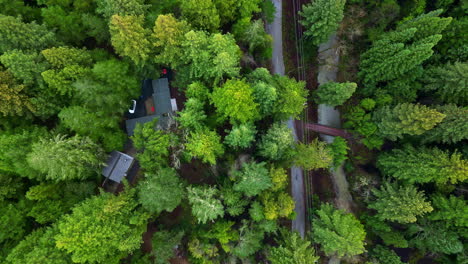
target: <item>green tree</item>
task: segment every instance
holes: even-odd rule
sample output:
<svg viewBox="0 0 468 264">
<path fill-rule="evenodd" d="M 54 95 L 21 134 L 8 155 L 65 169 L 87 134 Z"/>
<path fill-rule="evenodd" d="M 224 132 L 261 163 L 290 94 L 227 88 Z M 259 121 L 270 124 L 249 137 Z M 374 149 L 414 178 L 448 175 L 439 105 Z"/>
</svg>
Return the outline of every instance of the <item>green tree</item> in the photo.
<svg viewBox="0 0 468 264">
<path fill-rule="evenodd" d="M 433 128 L 447 116 L 435 110 L 423 105 L 403 103 L 404 104 L 399 104 L 392 108 L 388 106 L 386 106 L 375 112 L 373 118 L 377 123 L 380 135 L 393 141 L 403 137 L 405 135 L 420 135 Z"/>
<path fill-rule="evenodd" d="M 58 222 L 59 233 L 55 236 L 57 248 L 64 250 L 71 255 L 73 262 L 80 263 L 119 263 L 121 259 L 133 251 L 139 248 L 142 241 L 142 235 L 146 230 L 147 221 L 150 216 L 137 208 L 138 204 L 135 198 L 134 191 L 130 190 L 116 196 L 110 193 L 102 193 L 86 200 L 74 208 L 72 214 L 66 215 Z"/>
<path fill-rule="evenodd" d="M 15 49 L 26 50 L 34 50 L 38 51 L 55 44 L 56 41 L 54 32 L 48 30 L 44 25 L 39 25 L 35 22 L 27 23 L 22 22 L 21 17 L 16 17 L 0 15 L 0 53 Z"/>
<path fill-rule="evenodd" d="M 371 250 L 371 256 L 373 256 L 379 262 L 377 263 L 386 264 L 405 264 L 401 260 L 399 256 L 392 250 L 387 248 L 380 245 L 377 245 L 376 247 Z"/>
<path fill-rule="evenodd" d="M 183 50 L 181 49 L 181 45 L 185 38 L 185 34 L 189 31 L 190 26 L 185 20 L 179 21 L 171 14 L 166 15 L 159 15 L 156 20 L 153 30 L 152 36 L 154 40 L 153 44 L 158 52 L 155 56 L 155 62 L 171 66 L 172 68 L 177 69 L 181 65 L 186 63 L 185 58 L 181 57 Z"/>
<path fill-rule="evenodd" d="M 86 27 L 83 26 L 82 15 L 81 11 L 70 10 L 66 10 L 66 7 L 62 7 L 58 5 L 50 5 L 46 8 L 41 8 L 41 14 L 43 19 L 43 23 L 48 26 L 48 28 L 54 29 L 57 35 L 57 40 L 71 43 L 75 43 L 80 45 L 83 40 L 87 37 L 86 32 Z"/>
<path fill-rule="evenodd" d="M 46 70 L 47 66 L 39 54 L 32 52 L 30 53 L 19 50 L 11 50 L 4 53 L 0 56 L 0 61 L 4 66 L 8 68 L 8 71 L 12 73 L 15 78 L 22 81 L 26 85 L 31 85 L 35 83 L 40 77 L 40 73 Z"/>
<path fill-rule="evenodd" d="M 245 259 L 254 254 L 259 250 L 262 249 L 263 244 L 262 241 L 264 237 L 264 232 L 257 228 L 253 228 L 246 223 L 244 223 L 239 229 L 239 239 L 235 245 L 232 251 L 232 255 L 242 259 Z"/>
<path fill-rule="evenodd" d="M 235 181 L 234 188 L 235 191 L 243 192 L 247 196 L 251 197 L 259 194 L 272 186 L 271 180 L 268 169 L 266 167 L 266 163 L 263 162 L 259 163 L 251 162 L 249 163 L 244 163 L 240 171 L 236 171 L 234 174 Z"/>
<path fill-rule="evenodd" d="M 32 103 L 30 98 L 24 93 L 25 86 L 17 83 L 13 76 L 9 71 L 4 71 L 0 66 L 0 113 L 4 116 L 12 116 L 17 115 L 21 116 L 25 115 L 29 112 L 34 112 L 34 107 Z"/>
<path fill-rule="evenodd" d="M 262 81 L 257 81 L 252 85 L 253 91 L 254 100 L 258 105 L 259 111 L 261 116 L 264 117 L 272 114 L 274 110 L 274 107 L 278 97 L 278 95 L 276 87 L 272 85 Z"/>
<path fill-rule="evenodd" d="M 199 223 L 204 223 L 215 220 L 216 218 L 224 216 L 224 207 L 221 202 L 216 196 L 218 195 L 218 190 L 212 187 L 204 186 L 195 186 L 191 187 L 187 187 L 187 192 L 188 200 L 192 208 L 192 213 L 195 217 Z"/>
<path fill-rule="evenodd" d="M 235 126 L 233 126 L 231 130 L 225 132 L 229 132 L 229 133 L 225 138 L 224 143 L 231 147 L 236 148 L 240 148 L 242 149 L 249 148 L 255 139 L 256 130 L 254 125 L 250 123 L 246 123 L 248 124 L 242 124 Z"/>
<path fill-rule="evenodd" d="M 151 52 L 150 41 L 147 39 L 150 34 L 150 30 L 143 28 L 144 16 L 125 16 L 113 15 L 111 18 L 109 28 L 110 28 L 111 40 L 112 45 L 117 53 L 122 56 L 128 56 L 136 65 L 141 66 L 148 60 Z"/>
<path fill-rule="evenodd" d="M 185 106 L 182 111 L 178 112 L 176 119 L 180 124 L 181 127 L 190 130 L 201 130 L 205 127 L 203 123 L 207 118 L 204 109 L 204 103 L 196 98 L 190 98 L 185 102 Z"/>
<path fill-rule="evenodd" d="M 271 191 L 279 191 L 284 190 L 287 186 L 289 182 L 288 173 L 287 175 L 286 169 L 279 167 L 277 168 L 273 166 L 270 169 L 270 175 L 272 183 Z"/>
<path fill-rule="evenodd" d="M 314 232 L 313 240 L 320 245 L 326 256 L 335 256 L 339 257 L 348 256 L 352 256 L 360 254 L 364 252 L 364 241 L 366 234 L 364 227 L 352 214 L 346 213 L 344 211 L 335 209 L 331 204 L 323 204 L 317 212 L 317 216 L 312 221 L 312 225 Z"/>
<path fill-rule="evenodd" d="M 295 207 L 295 203 L 291 196 L 287 193 L 283 191 L 273 193 L 266 190 L 261 195 L 261 199 L 263 206 L 263 214 L 265 219 L 270 220 L 275 220 L 281 217 L 290 217 L 293 212 Z"/>
<path fill-rule="evenodd" d="M 448 226 L 464 227 L 468 227 L 468 207 L 466 201 L 463 197 L 459 197 L 451 195 L 447 198 L 441 195 L 436 195 L 432 197 L 432 204 L 435 210 L 430 214 L 428 215 L 428 219 L 436 221 L 442 221 Z"/>
<path fill-rule="evenodd" d="M 55 47 L 47 49 L 41 51 L 41 53 L 53 68 L 63 68 L 70 65 L 76 65 L 91 66 L 93 60 L 90 52 L 85 49 L 81 49 L 68 47 Z"/>
<path fill-rule="evenodd" d="M 240 36 L 240 39 L 248 48 L 249 53 L 254 55 L 260 52 L 264 57 L 269 58 L 271 57 L 271 53 L 272 51 L 271 47 L 272 41 L 272 37 L 265 32 L 265 28 L 263 20 L 259 19 L 249 23 L 248 27 L 244 30 Z"/>
<path fill-rule="evenodd" d="M 49 180 L 58 181 L 80 179 L 84 179 L 89 178 L 98 174 L 103 164 L 103 153 L 102 149 L 88 138 L 77 136 L 70 138 L 65 138 L 65 136 L 58 135 L 51 139 L 42 139 L 38 142 L 33 143 L 32 150 L 27 156 L 28 165 L 46 176 L 37 176 L 39 179 L 44 178 Z"/>
<path fill-rule="evenodd" d="M 420 183 L 435 182 L 439 184 L 443 184 L 450 183 L 454 184 L 468 180 L 468 160 L 463 159 L 460 153 L 455 152 L 451 154 L 446 151 L 441 150 L 437 148 L 431 148 L 423 147 L 415 148 L 407 144 L 403 149 L 394 149 L 390 152 L 379 155 L 377 163 L 380 170 L 385 174 L 410 183 Z"/>
<path fill-rule="evenodd" d="M 358 84 L 350 82 L 340 83 L 332 82 L 328 82 L 324 84 L 321 84 L 315 94 L 317 97 L 316 102 L 320 104 L 324 104 L 332 106 L 337 106 L 341 105 L 352 96 L 352 95 L 356 90 Z"/>
<path fill-rule="evenodd" d="M 381 238 L 384 244 L 388 246 L 393 246 L 399 248 L 408 248 L 408 242 L 405 238 L 404 234 L 400 230 L 395 229 L 386 222 L 380 219 L 376 215 L 370 216 L 365 213 L 362 217 L 365 223 L 366 227 L 369 231 L 370 234 L 374 234 Z"/>
<path fill-rule="evenodd" d="M 468 109 L 463 107 L 458 107 L 452 104 L 437 106 L 434 109 L 447 116 L 439 124 L 432 129 L 428 131 L 421 136 L 423 143 L 431 142 L 446 143 L 452 144 L 459 142 L 463 140 L 468 139 Z"/>
<path fill-rule="evenodd" d="M 312 246 L 310 241 L 301 238 L 298 232 L 293 232 L 282 229 L 281 232 L 281 236 L 278 240 L 279 246 L 270 248 L 269 253 L 267 257 L 269 261 L 273 264 L 308 264 L 317 263 L 319 258 L 316 254 L 314 249 Z"/>
<path fill-rule="evenodd" d="M 459 253 L 463 251 L 463 244 L 460 238 L 459 232 L 450 230 L 442 223 L 436 223 L 425 221 L 421 224 L 412 224 L 406 233 L 413 238 L 410 241 L 412 246 L 417 248 L 424 252 L 428 251 L 434 253 L 452 254 Z"/>
<path fill-rule="evenodd" d="M 97 0 L 96 2 L 97 4 L 96 13 L 102 14 L 105 18 L 110 19 L 113 15 L 128 16 L 139 16 L 145 14 L 149 6 L 144 4 L 145 0 Z"/>
<path fill-rule="evenodd" d="M 20 241 L 23 236 L 25 235 L 27 226 L 27 217 L 26 219 L 24 204 L 23 207 L 20 203 L 13 203 L 2 201 L 0 204 L 0 227 L 3 231 L 0 234 L 0 244 L 8 241 L 9 240 L 16 241 Z"/>
<path fill-rule="evenodd" d="M 163 211 L 172 212 L 180 203 L 184 195 L 184 190 L 180 179 L 175 170 L 171 168 L 163 168 L 154 173 L 146 174 L 144 180 L 140 181 L 138 185 L 138 193 L 139 201 L 146 210 L 151 213 L 158 214 Z"/>
<path fill-rule="evenodd" d="M 251 86 L 243 80 L 231 79 L 226 82 L 222 87 L 215 87 L 211 97 L 214 104 L 219 115 L 230 120 L 231 124 L 244 123 L 255 120 L 259 117 L 258 106 L 254 101 L 253 94 L 253 90 Z"/>
<path fill-rule="evenodd" d="M 225 184 L 221 190 L 221 196 L 223 200 L 223 202 L 226 207 L 226 211 L 229 215 L 233 216 L 237 216 L 241 215 L 244 211 L 249 202 L 248 200 L 244 199 L 243 194 L 234 190 L 231 184 Z"/>
<path fill-rule="evenodd" d="M 216 164 L 216 158 L 224 153 L 224 149 L 222 144 L 220 136 L 214 131 L 206 130 L 201 130 L 199 131 L 191 132 L 187 139 L 187 142 L 185 146 L 187 151 L 191 157 L 200 158 L 203 162 L 212 164 L 212 165 Z"/>
<path fill-rule="evenodd" d="M 195 27 L 201 30 L 206 30 L 210 32 L 214 32 L 219 28 L 220 24 L 220 19 L 218 11 L 215 5 L 212 0 L 187 0 L 181 2 L 181 6 L 182 16 L 188 21 Z"/>
<path fill-rule="evenodd" d="M 281 120 L 285 120 L 289 118 L 299 118 L 299 116 L 305 108 L 306 106 L 308 91 L 305 87 L 305 81 L 297 81 L 294 79 L 283 76 L 275 75 L 276 88 L 277 86 L 278 99 L 275 104 L 274 111 L 276 119 Z"/>
<path fill-rule="evenodd" d="M 272 160 L 276 161 L 289 159 L 294 153 L 293 148 L 294 142 L 294 138 L 291 129 L 284 124 L 278 123 L 274 123 L 267 131 L 267 133 L 262 136 L 258 145 L 258 154 L 263 157 Z"/>
<path fill-rule="evenodd" d="M 468 103 L 468 62 L 455 62 L 454 64 L 448 63 L 445 65 L 437 67 L 433 67 L 426 70 L 422 81 L 425 83 L 424 90 L 429 91 L 435 91 L 436 95 L 445 103 L 455 103 L 463 105 Z"/>
<path fill-rule="evenodd" d="M 171 258 L 175 256 L 174 248 L 179 245 L 184 234 L 184 232 L 172 231 L 161 230 L 154 233 L 152 239 L 152 248 L 151 255 L 154 255 L 155 264 L 167 264 Z"/>
<path fill-rule="evenodd" d="M 376 200 L 370 203 L 367 208 L 369 208 L 377 210 L 377 217 L 382 220 L 389 220 L 404 224 L 416 222 L 418 216 L 421 216 L 434 210 L 431 205 L 426 199 L 423 191 L 418 191 L 416 187 L 411 185 L 407 186 L 398 186 L 389 182 L 385 182 L 380 190 L 373 189 L 373 192 L 376 197 Z"/>
<path fill-rule="evenodd" d="M 302 168 L 306 170 L 314 170 L 322 168 L 328 168 L 332 165 L 333 161 L 333 154 L 329 148 L 328 148 L 326 143 L 316 139 L 310 143 L 306 145 L 301 143 L 296 145 L 296 148 L 293 163 L 297 166 Z"/>
<path fill-rule="evenodd" d="M 317 0 L 307 5 L 303 5 L 302 9 L 299 13 L 303 19 L 299 20 L 301 24 L 306 27 L 305 35 L 312 38 L 312 42 L 314 45 L 318 45 L 327 41 L 330 35 L 338 29 L 340 23 L 344 16 L 343 12 L 346 0 Z"/>
<path fill-rule="evenodd" d="M 333 157 L 333 164 L 335 168 L 341 165 L 347 158 L 349 148 L 345 139 L 341 137 L 335 137 L 332 143 L 329 145 L 331 154 Z"/>
<path fill-rule="evenodd" d="M 208 231 L 200 236 L 207 239 L 215 239 L 220 244 L 222 249 L 226 252 L 231 252 L 231 247 L 230 243 L 231 241 L 235 242 L 239 239 L 239 235 L 236 229 L 232 228 L 235 222 L 231 221 L 218 221 L 212 225 Z"/>
</svg>

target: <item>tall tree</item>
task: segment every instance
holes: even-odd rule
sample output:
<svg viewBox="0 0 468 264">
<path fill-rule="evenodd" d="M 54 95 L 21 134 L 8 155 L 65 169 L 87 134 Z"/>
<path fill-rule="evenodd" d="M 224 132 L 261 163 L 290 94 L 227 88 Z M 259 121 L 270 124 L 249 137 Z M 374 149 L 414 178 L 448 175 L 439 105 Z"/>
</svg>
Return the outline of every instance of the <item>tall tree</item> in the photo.
<svg viewBox="0 0 468 264">
<path fill-rule="evenodd" d="M 316 139 L 309 144 L 297 144 L 293 161 L 295 165 L 300 167 L 306 170 L 314 170 L 322 168 L 329 168 L 333 162 L 333 158 L 332 154 L 327 146 L 325 142 Z"/>
<path fill-rule="evenodd" d="M 352 214 L 346 213 L 344 211 L 335 209 L 331 204 L 323 204 L 317 212 L 317 216 L 312 221 L 312 225 L 314 232 L 313 240 L 320 245 L 326 256 L 335 256 L 339 257 L 348 256 L 352 256 L 360 254 L 364 252 L 364 241 L 366 234 L 364 227 Z"/>
<path fill-rule="evenodd" d="M 440 253 L 447 254 L 454 254 L 462 252 L 464 247 L 462 242 L 460 236 L 459 232 L 451 230 L 445 225 L 442 223 L 424 221 L 419 224 L 412 224 L 406 233 L 412 238 L 410 241 L 411 246 L 419 249 L 424 252 Z"/>
<path fill-rule="evenodd" d="M 178 112 L 176 119 L 180 124 L 181 127 L 186 129 L 193 130 L 200 130 L 204 128 L 204 124 L 203 122 L 207 119 L 207 115 L 205 114 L 204 107 L 204 102 L 196 98 L 189 98 L 185 103 L 183 110 Z"/>
<path fill-rule="evenodd" d="M 269 175 L 268 169 L 266 167 L 266 163 L 262 162 L 262 163 L 249 162 L 251 163 L 244 163 L 241 170 L 234 173 L 234 177 L 236 182 L 234 185 L 234 190 L 237 191 L 242 192 L 249 197 L 258 195 L 261 192 L 271 187 L 272 185 L 271 179 Z"/>
<path fill-rule="evenodd" d="M 255 139 L 256 130 L 254 125 L 250 123 L 251 124 L 247 123 L 248 124 L 242 124 L 235 126 L 233 126 L 229 133 L 225 138 L 224 143 L 234 148 L 246 148 L 250 147 L 252 143 Z"/>
<path fill-rule="evenodd" d="M 316 254 L 314 249 L 312 246 L 310 241 L 304 239 L 296 232 L 287 231 L 283 229 L 281 232 L 281 237 L 278 241 L 279 245 L 278 247 L 273 247 L 269 249 L 268 260 L 273 264 L 308 264 L 317 263 L 319 258 Z"/>
<path fill-rule="evenodd" d="M 291 129 L 284 124 L 278 123 L 274 123 L 267 131 L 267 133 L 262 136 L 258 145 L 258 154 L 263 157 L 276 161 L 289 159 L 294 153 L 293 152 L 294 138 Z"/>
<path fill-rule="evenodd" d="M 17 83 L 13 76 L 9 71 L 5 71 L 0 66 L 0 113 L 4 116 L 12 116 L 17 115 L 22 116 L 34 111 L 34 107 L 32 103 L 30 98 L 24 93 L 25 86 Z"/>
<path fill-rule="evenodd" d="M 404 180 L 410 183 L 420 183 L 435 182 L 439 184 L 465 182 L 468 178 L 468 160 L 463 159 L 461 154 L 456 152 L 451 154 L 449 152 L 441 150 L 437 148 L 429 148 L 423 147 L 415 148 L 407 144 L 403 149 L 394 149 L 390 152 L 379 155 L 377 164 L 383 173 L 396 178 L 400 180 Z"/>
<path fill-rule="evenodd" d="M 102 14 L 105 18 L 110 19 L 113 15 L 128 16 L 126 15 L 133 16 L 139 16 L 145 14 L 149 6 L 144 4 L 145 0 L 97 0 L 96 2 L 97 4 L 96 13 Z"/>
<path fill-rule="evenodd" d="M 139 201 L 146 210 L 151 213 L 158 214 L 164 211 L 171 212 L 179 205 L 184 195 L 184 189 L 179 177 L 174 169 L 170 168 L 163 168 L 154 173 L 146 174 L 144 180 L 140 181 L 138 185 L 138 193 Z"/>
<path fill-rule="evenodd" d="M 59 233 L 55 236 L 57 248 L 64 250 L 71 255 L 73 262 L 80 263 L 119 263 L 121 259 L 140 247 L 142 240 L 142 235 L 146 230 L 147 221 L 150 216 L 137 208 L 138 204 L 133 190 L 129 190 L 116 196 L 110 193 L 103 193 L 86 200 L 78 206 L 74 207 L 72 213 L 63 217 L 58 224 Z"/>
<path fill-rule="evenodd" d="M 277 89 L 278 99 L 275 104 L 274 111 L 274 115 L 277 120 L 286 120 L 289 118 L 298 118 L 306 106 L 308 91 L 305 87 L 305 81 L 296 81 L 295 79 L 277 75 L 275 77 L 275 82 Z"/>
<path fill-rule="evenodd" d="M 305 35 L 311 37 L 313 45 L 318 45 L 327 41 L 331 34 L 338 29 L 340 23 L 344 16 L 343 12 L 346 0 L 317 0 L 307 5 L 303 5 L 302 9 L 299 13 L 303 19 L 299 20 L 301 24 L 306 27 Z"/>
<path fill-rule="evenodd" d="M 215 219 L 224 215 L 224 208 L 220 200 L 216 197 L 218 194 L 218 190 L 212 187 L 204 186 L 200 186 L 198 187 L 195 186 L 191 187 L 187 187 L 188 200 L 192 208 L 192 213 L 195 217 L 199 223 L 204 223 L 215 220 Z"/>
<path fill-rule="evenodd" d="M 49 180 L 58 181 L 80 179 L 84 179 L 89 178 L 98 174 L 103 163 L 104 158 L 102 149 L 88 138 L 77 136 L 70 138 L 65 138 L 65 136 L 58 135 L 51 139 L 42 139 L 38 142 L 34 143 L 32 147 L 32 152 L 27 155 L 27 162 L 32 168 L 44 174 L 44 176 L 36 176 L 40 179 L 42 177 Z"/>
<path fill-rule="evenodd" d="M 224 149 L 220 137 L 216 132 L 205 129 L 199 131 L 191 132 L 187 139 L 186 149 L 190 156 L 201 159 L 204 163 L 205 162 L 212 164 L 212 165 L 216 164 L 216 158 L 224 153 Z"/>
<path fill-rule="evenodd" d="M 404 224 L 416 222 L 418 216 L 421 216 L 434 210 L 431 205 L 426 199 L 422 191 L 418 191 L 416 187 L 411 185 L 407 186 L 398 186 L 394 184 L 387 182 L 382 185 L 381 190 L 374 189 L 373 192 L 376 197 L 376 200 L 370 203 L 367 207 L 377 210 L 377 217 L 382 220 L 389 220 Z"/>
<path fill-rule="evenodd" d="M 42 57 L 38 53 L 32 52 L 26 52 L 19 50 L 11 50 L 4 53 L 0 57 L 0 61 L 13 75 L 17 79 L 22 81 L 26 85 L 31 85 L 39 81 L 40 77 L 40 73 L 46 70 L 47 66 Z"/>
<path fill-rule="evenodd" d="M 315 95 L 317 96 L 316 102 L 320 104 L 324 104 L 332 106 L 337 106 L 342 105 L 345 101 L 349 99 L 355 91 L 357 87 L 356 83 L 349 82 L 341 83 L 331 82 L 327 82 L 327 83 L 320 85 Z"/>
<path fill-rule="evenodd" d="M 173 230 L 170 231 L 162 230 L 154 233 L 152 239 L 152 248 L 151 255 L 155 256 L 154 260 L 155 260 L 154 264 L 167 264 L 171 258 L 175 257 L 175 252 L 174 248 L 176 248 L 181 242 L 182 236 L 183 238 L 184 233 Z"/>
<path fill-rule="evenodd" d="M 258 106 L 254 101 L 253 95 L 253 90 L 251 86 L 243 80 L 231 79 L 226 82 L 222 87 L 215 87 L 211 97 L 216 109 L 220 116 L 221 116 L 230 120 L 231 124 L 244 123 L 251 121 L 255 121 L 259 116 L 258 110 Z"/>
<path fill-rule="evenodd" d="M 465 107 L 458 107 L 452 104 L 438 106 L 436 106 L 435 109 L 446 116 L 437 126 L 423 134 L 421 137 L 423 143 L 432 142 L 445 143 L 452 144 L 468 139 L 468 109 Z"/>
<path fill-rule="evenodd" d="M 375 112 L 373 118 L 377 123 L 380 135 L 393 141 L 403 137 L 405 135 L 420 135 L 433 128 L 447 116 L 435 110 L 423 105 L 403 103 L 404 104 L 399 104 L 392 108 L 388 106 L 386 106 Z"/>
<path fill-rule="evenodd" d="M 432 197 L 432 204 L 435 210 L 432 213 L 428 215 L 428 218 L 435 221 L 442 221 L 448 226 L 464 227 L 468 227 L 468 207 L 466 201 L 463 197 L 458 197 L 451 195 L 447 198 L 441 195 L 436 195 Z"/>
<path fill-rule="evenodd" d="M 218 11 L 215 5 L 212 0 L 187 0 L 181 2 L 181 6 L 182 16 L 194 26 L 198 29 L 202 30 L 206 30 L 210 32 L 214 32 L 219 28 L 220 24 L 220 19 Z"/>
<path fill-rule="evenodd" d="M 387 248 L 380 245 L 377 245 L 376 247 L 371 250 L 371 256 L 375 258 L 378 263 L 387 264 L 405 264 L 401 260 L 399 256 L 392 250 Z"/>
<path fill-rule="evenodd" d="M 264 117 L 272 114 L 274 110 L 275 102 L 277 101 L 278 95 L 276 87 L 271 84 L 261 81 L 257 81 L 252 85 L 253 91 L 254 101 L 258 104 L 259 111 L 261 116 Z"/>
<path fill-rule="evenodd" d="M 148 38 L 150 34 L 150 30 L 143 28 L 144 16 L 126 16 L 112 15 L 110 22 L 110 26 L 111 42 L 115 50 L 120 55 L 129 57 L 137 66 L 143 66 L 149 58 L 151 51 L 150 42 Z"/>
</svg>

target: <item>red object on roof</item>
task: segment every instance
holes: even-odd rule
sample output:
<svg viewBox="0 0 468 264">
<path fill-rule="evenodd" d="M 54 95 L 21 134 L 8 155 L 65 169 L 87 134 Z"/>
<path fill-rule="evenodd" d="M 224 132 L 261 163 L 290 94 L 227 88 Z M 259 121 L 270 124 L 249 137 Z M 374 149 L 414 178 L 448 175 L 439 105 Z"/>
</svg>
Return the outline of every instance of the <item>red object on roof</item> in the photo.
<svg viewBox="0 0 468 264">
<path fill-rule="evenodd" d="M 167 74 L 167 70 L 165 68 L 162 70 L 162 74 L 165 75 Z"/>
<path fill-rule="evenodd" d="M 153 105 L 151 108 L 152 113 L 153 112 L 155 112 L 155 107 Z"/>
</svg>

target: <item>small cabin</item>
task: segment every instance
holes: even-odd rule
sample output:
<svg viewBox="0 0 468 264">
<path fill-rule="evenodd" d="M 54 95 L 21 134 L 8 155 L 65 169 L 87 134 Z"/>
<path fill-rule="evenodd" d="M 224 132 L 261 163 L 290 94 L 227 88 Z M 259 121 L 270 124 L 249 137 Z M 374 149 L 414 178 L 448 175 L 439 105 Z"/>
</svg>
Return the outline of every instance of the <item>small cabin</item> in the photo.
<svg viewBox="0 0 468 264">
<path fill-rule="evenodd" d="M 129 175 L 129 173 L 135 163 L 135 159 L 133 157 L 121 152 L 117 151 L 112 151 L 109 156 L 106 162 L 106 166 L 102 169 L 102 174 L 105 178 L 105 179 L 102 185 L 103 186 L 109 181 L 120 184 L 125 177 L 126 179 Z M 127 179 L 130 181 L 132 179 Z"/>
</svg>

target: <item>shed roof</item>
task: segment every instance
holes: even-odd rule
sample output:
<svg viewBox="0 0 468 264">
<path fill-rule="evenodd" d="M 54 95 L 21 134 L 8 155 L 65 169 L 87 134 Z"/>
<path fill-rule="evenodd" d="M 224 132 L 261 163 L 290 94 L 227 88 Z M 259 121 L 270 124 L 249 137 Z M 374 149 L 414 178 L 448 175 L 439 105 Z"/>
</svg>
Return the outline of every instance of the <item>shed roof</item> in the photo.
<svg viewBox="0 0 468 264">
<path fill-rule="evenodd" d="M 109 156 L 105 166 L 102 171 L 102 174 L 107 178 L 113 181 L 120 183 L 125 176 L 126 178 L 128 172 L 132 166 L 134 162 L 134 158 L 124 153 L 117 151 L 112 151 Z"/>
</svg>

